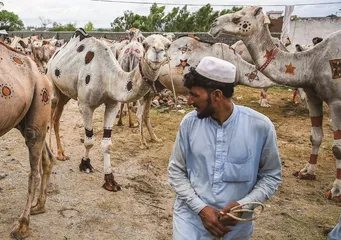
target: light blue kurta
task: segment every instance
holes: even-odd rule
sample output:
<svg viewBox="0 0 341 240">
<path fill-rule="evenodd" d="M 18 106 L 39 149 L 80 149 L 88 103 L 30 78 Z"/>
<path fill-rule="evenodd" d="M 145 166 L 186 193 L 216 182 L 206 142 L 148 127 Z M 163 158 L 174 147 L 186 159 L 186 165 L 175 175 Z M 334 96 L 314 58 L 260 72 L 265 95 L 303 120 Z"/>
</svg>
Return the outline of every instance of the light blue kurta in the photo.
<svg viewBox="0 0 341 240">
<path fill-rule="evenodd" d="M 328 240 L 340 240 L 341 238 L 341 215 L 340 215 L 338 223 L 334 228 L 328 235 Z"/>
<path fill-rule="evenodd" d="M 196 111 L 192 111 L 185 116 L 180 125 L 168 166 L 169 182 L 174 189 L 177 195 L 174 207 L 173 226 L 173 240 L 201 240 L 215 239 L 204 227 L 198 214 L 204 207 L 208 205 L 219 210 L 223 209 L 228 203 L 235 201 L 241 204 L 247 202 L 264 202 L 272 196 L 281 182 L 281 165 L 278 150 L 275 130 L 273 125 L 267 117 L 249 108 L 240 106 L 234 104 L 234 109 L 231 115 L 221 126 L 211 118 L 198 119 Z M 253 222 L 241 222 L 233 227 L 233 231 L 226 234 L 224 239 L 235 240 L 245 240 L 250 238 L 253 232 Z M 244 213 L 242 217 L 251 217 L 250 213 Z"/>
</svg>

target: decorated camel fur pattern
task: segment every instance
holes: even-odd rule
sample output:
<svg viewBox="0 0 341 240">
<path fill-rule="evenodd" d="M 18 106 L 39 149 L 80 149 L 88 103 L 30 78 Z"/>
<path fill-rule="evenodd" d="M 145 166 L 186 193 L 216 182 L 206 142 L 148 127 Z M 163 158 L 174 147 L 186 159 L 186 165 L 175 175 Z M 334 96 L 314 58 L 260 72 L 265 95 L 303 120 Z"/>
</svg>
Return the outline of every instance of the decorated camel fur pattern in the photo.
<svg viewBox="0 0 341 240">
<path fill-rule="evenodd" d="M 341 31 L 337 31 L 326 38 L 319 44 L 308 50 L 303 52 L 291 53 L 284 52 L 278 49 L 272 42 L 266 19 L 261 7 L 249 7 L 232 14 L 228 14 L 218 17 L 213 24 L 210 33 L 214 38 L 222 34 L 230 34 L 240 37 L 244 42 L 257 66 L 257 71 L 262 72 L 273 81 L 279 84 L 295 87 L 303 87 L 306 93 L 312 125 L 311 137 L 312 149 L 310 159 L 307 165 L 295 175 L 302 179 L 315 179 L 316 166 L 319 149 L 322 141 L 323 133 L 322 127 L 323 111 L 322 106 L 325 101 L 330 108 L 334 135 L 334 139 L 332 149 L 333 154 L 336 159 L 336 179 L 331 190 L 326 193 L 328 198 L 335 198 L 341 200 L 341 48 L 340 44 L 341 38 Z"/>
<path fill-rule="evenodd" d="M 189 71 L 191 67 L 196 67 L 202 58 L 206 56 L 212 56 L 226 60 L 237 66 L 237 71 L 235 84 L 245 85 L 250 87 L 259 88 L 277 86 L 277 84 L 271 81 L 261 73 L 256 71 L 256 67 L 246 62 L 228 45 L 220 43 L 211 44 L 209 43 L 199 41 L 191 37 L 182 37 L 172 42 L 172 43 L 168 51 L 170 58 L 170 63 L 162 67 L 160 73 L 159 80 L 168 90 L 173 90 L 172 82 L 173 82 L 176 94 L 183 95 L 187 95 L 188 93 L 187 89 L 183 86 L 183 76 Z"/>
<path fill-rule="evenodd" d="M 104 175 L 105 182 L 103 186 L 106 190 L 113 191 L 118 191 L 122 187 L 114 180 L 110 160 L 110 151 L 112 143 L 111 138 L 112 128 L 121 102 L 131 102 L 136 101 L 149 92 L 153 83 L 158 77 L 160 67 L 164 64 L 167 59 L 166 50 L 170 44 L 169 40 L 160 35 L 151 35 L 144 40 L 145 52 L 144 56 L 134 70 L 130 72 L 123 71 L 112 51 L 101 41 L 88 35 L 83 29 L 78 29 L 68 43 L 55 53 L 48 64 L 47 76 L 51 79 L 55 87 L 55 97 L 52 110 L 54 111 L 53 120 L 58 150 L 58 160 L 64 160 L 67 158 L 61 144 L 59 132 L 59 122 L 64 106 L 71 98 L 78 101 L 78 106 L 84 121 L 85 133 L 84 143 L 85 151 L 79 167 L 81 171 L 92 172 L 93 169 L 90 163 L 89 153 L 94 143 L 93 124 L 93 111 L 102 104 L 105 105 L 104 128 L 103 136 L 101 145 L 104 158 Z"/>
<path fill-rule="evenodd" d="M 28 182 L 28 191 L 26 204 L 24 210 L 18 220 L 18 222 L 11 233 L 12 238 L 21 239 L 27 237 L 29 233 L 30 214 L 36 214 L 45 212 L 46 192 L 49 179 L 52 170 L 53 156 L 45 141 L 46 132 L 50 117 L 51 105 L 50 95 L 51 93 L 51 85 L 49 80 L 43 75 L 39 71 L 35 63 L 27 56 L 9 47 L 0 40 L 0 104 L 2 111 L 0 111 L 0 137 L 14 128 L 19 129 L 24 138 L 29 151 L 30 172 Z M 32 205 L 36 189 L 40 183 L 40 192 L 36 204 Z M 39 171 L 42 167 L 42 172 Z"/>
</svg>

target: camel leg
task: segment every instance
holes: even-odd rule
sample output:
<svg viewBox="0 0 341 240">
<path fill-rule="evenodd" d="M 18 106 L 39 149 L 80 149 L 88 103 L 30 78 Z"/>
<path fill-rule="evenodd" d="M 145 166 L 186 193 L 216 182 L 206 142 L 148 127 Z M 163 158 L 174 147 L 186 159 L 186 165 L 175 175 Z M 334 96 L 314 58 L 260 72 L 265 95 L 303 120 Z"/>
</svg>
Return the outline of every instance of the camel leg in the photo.
<svg viewBox="0 0 341 240">
<path fill-rule="evenodd" d="M 132 116 L 131 114 L 133 107 L 133 103 L 127 103 L 128 109 L 129 125 L 130 128 L 134 128 L 138 127 L 138 123 L 134 124 L 132 120 Z"/>
<path fill-rule="evenodd" d="M 341 100 L 330 105 L 332 121 L 333 125 L 334 139 L 332 148 L 333 154 L 336 159 L 336 180 L 334 181 L 332 189 L 326 193 L 326 196 L 330 199 L 335 199 L 339 201 L 341 201 Z"/>
<path fill-rule="evenodd" d="M 268 88 L 263 88 L 261 91 L 261 97 L 259 101 L 260 106 L 263 107 L 271 107 L 271 106 L 268 101 L 267 96 L 267 94 Z"/>
<path fill-rule="evenodd" d="M 123 126 L 122 118 L 123 114 L 124 104 L 126 103 L 120 103 L 120 110 L 119 119 L 117 123 L 117 126 Z"/>
<path fill-rule="evenodd" d="M 142 149 L 149 148 L 145 138 L 144 139 L 143 130 L 143 119 L 144 107 L 145 107 L 144 103 L 143 98 L 139 100 L 138 101 L 137 111 L 136 113 L 138 121 L 139 126 L 140 138 L 140 148 Z"/>
<path fill-rule="evenodd" d="M 90 163 L 89 153 L 91 148 L 93 147 L 95 139 L 94 137 L 93 130 L 93 113 L 95 108 L 91 107 L 84 103 L 80 103 L 78 104 L 80 112 L 83 118 L 84 126 L 85 130 L 84 145 L 85 148 L 83 156 L 81 162 L 79 166 L 79 170 L 83 172 L 89 173 L 94 171 L 94 169 Z"/>
<path fill-rule="evenodd" d="M 293 103 L 297 102 L 296 101 L 296 98 L 299 93 L 298 91 L 298 87 L 297 89 L 296 87 L 293 93 Z"/>
<path fill-rule="evenodd" d="M 149 113 L 151 105 L 152 99 L 153 101 L 154 95 L 151 91 L 145 95 L 144 98 L 144 106 L 143 119 L 146 126 L 150 135 L 152 143 L 153 142 L 162 142 L 155 134 L 152 127 L 150 122 Z"/>
<path fill-rule="evenodd" d="M 26 204 L 23 212 L 18 220 L 18 222 L 11 232 L 11 235 L 13 238 L 20 239 L 27 237 L 29 235 L 29 231 L 30 211 L 36 190 L 40 182 L 40 170 L 42 155 L 43 144 L 45 143 L 45 138 L 47 129 L 47 125 L 49 121 L 48 117 L 51 109 L 50 105 L 44 105 L 41 100 L 37 95 L 40 93 L 36 93 L 35 97 L 32 103 L 29 111 L 21 122 L 17 127 L 21 132 L 25 139 L 25 142 L 29 150 L 30 172 L 28 182 L 28 192 Z"/>
<path fill-rule="evenodd" d="M 43 213 L 46 211 L 45 208 L 47 189 L 47 188 L 52 171 L 53 163 L 55 160 L 53 155 L 49 148 L 49 147 L 46 142 L 45 142 L 42 153 L 42 172 L 43 174 L 40 186 L 40 193 L 36 203 L 31 209 L 31 215 L 33 215 Z"/>
<path fill-rule="evenodd" d="M 54 128 L 56 140 L 58 151 L 57 156 L 57 160 L 59 160 L 64 161 L 69 159 L 69 157 L 64 154 L 64 150 L 61 143 L 60 136 L 60 120 L 62 113 L 64 109 L 65 104 L 71 99 L 65 95 L 58 90 L 55 90 L 57 101 L 56 109 L 54 110 L 53 108 L 54 113 L 53 120 L 52 120 L 54 124 Z"/>
<path fill-rule="evenodd" d="M 109 191 L 113 191 L 115 192 L 121 190 L 121 186 L 115 181 L 110 161 L 110 152 L 112 144 L 111 136 L 112 134 L 112 127 L 117 114 L 121 104 L 115 103 L 112 104 L 106 104 L 104 120 L 104 128 L 102 141 L 101 146 L 104 158 L 104 172 L 105 176 L 104 177 L 105 183 L 103 184 L 103 188 Z"/>
<path fill-rule="evenodd" d="M 323 103 L 321 99 L 316 95 L 313 89 L 305 89 L 311 120 L 312 125 L 311 134 L 310 140 L 312 145 L 312 149 L 309 161 L 304 168 L 299 171 L 295 172 L 293 175 L 301 179 L 310 180 L 316 180 L 316 167 L 319 149 L 322 142 L 323 136 L 322 119 L 323 121 Z"/>
</svg>

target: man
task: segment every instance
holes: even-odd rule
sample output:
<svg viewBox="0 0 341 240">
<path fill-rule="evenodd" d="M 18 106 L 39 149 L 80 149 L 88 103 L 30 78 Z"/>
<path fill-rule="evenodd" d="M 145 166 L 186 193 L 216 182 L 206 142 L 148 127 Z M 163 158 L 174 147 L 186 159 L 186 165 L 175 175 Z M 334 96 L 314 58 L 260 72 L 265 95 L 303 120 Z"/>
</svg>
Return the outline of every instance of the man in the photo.
<svg viewBox="0 0 341 240">
<path fill-rule="evenodd" d="M 319 37 L 314 37 L 312 40 L 312 42 L 314 46 L 322 41 L 323 39 Z"/>
<path fill-rule="evenodd" d="M 204 57 L 196 68 L 185 75 L 184 84 L 189 90 L 188 104 L 193 105 L 196 109 L 185 116 L 180 125 L 171 156 L 168 169 L 170 185 L 174 188 L 177 195 L 174 207 L 173 224 L 173 240 L 206 240 L 220 238 L 232 240 L 245 240 L 250 239 L 253 232 L 253 222 L 239 222 L 221 213 L 228 213 L 232 207 L 248 202 L 264 202 L 272 196 L 281 182 L 281 165 L 278 151 L 274 126 L 267 117 L 249 108 L 235 105 L 231 100 L 234 90 L 236 67 L 227 61 L 212 57 Z M 234 215 L 245 218 L 252 218 L 252 213 L 236 214 Z"/>
<path fill-rule="evenodd" d="M 334 227 L 334 228 L 328 235 L 328 240 L 340 240 L 341 238 L 341 215 L 340 215 L 338 224 Z"/>
</svg>

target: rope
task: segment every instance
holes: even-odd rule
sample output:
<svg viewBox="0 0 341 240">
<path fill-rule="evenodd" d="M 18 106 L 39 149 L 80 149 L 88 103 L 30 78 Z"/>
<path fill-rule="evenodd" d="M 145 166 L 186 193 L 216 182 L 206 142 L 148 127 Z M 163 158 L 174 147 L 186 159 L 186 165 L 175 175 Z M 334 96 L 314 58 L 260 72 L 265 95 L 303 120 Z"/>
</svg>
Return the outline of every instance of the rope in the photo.
<svg viewBox="0 0 341 240">
<path fill-rule="evenodd" d="M 228 216 L 236 220 L 244 222 L 251 221 L 252 221 L 258 218 L 258 214 L 261 214 L 264 210 L 264 208 L 265 208 L 263 204 L 259 202 L 247 202 L 245 203 L 231 208 L 229 213 L 225 213 L 221 211 L 220 210 L 220 214 Z M 241 208 L 244 206 L 248 206 L 249 205 L 259 205 L 254 208 L 256 208 L 260 206 L 261 208 L 260 212 L 252 218 L 241 218 L 237 217 L 232 213 L 248 212 L 255 213 L 255 210 Z M 224 240 L 224 237 L 219 237 L 221 238 L 216 238 L 216 240 Z"/>
<path fill-rule="evenodd" d="M 254 205 L 259 205 L 256 207 L 261 207 L 259 214 L 263 212 L 264 210 L 264 206 L 262 203 L 258 202 L 248 202 L 234 207 L 230 209 L 230 212 L 226 213 L 220 211 L 220 214 L 228 216 L 236 220 L 244 222 L 251 221 L 252 221 L 258 218 L 258 215 L 253 216 L 255 217 L 249 218 L 240 218 L 232 214 L 235 213 L 241 213 L 248 212 L 255 213 L 255 210 L 242 208 L 243 206 Z"/>
</svg>

